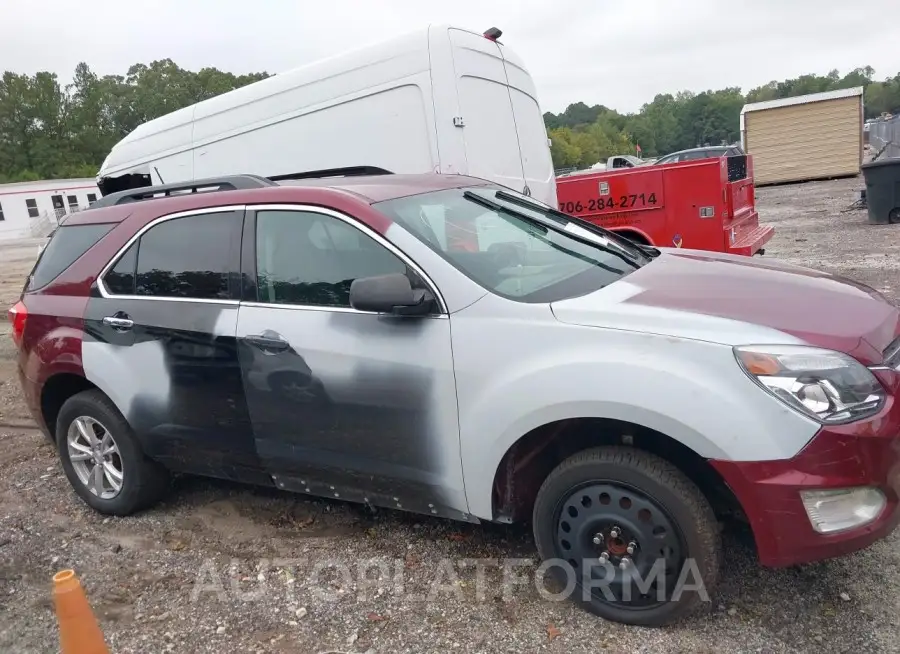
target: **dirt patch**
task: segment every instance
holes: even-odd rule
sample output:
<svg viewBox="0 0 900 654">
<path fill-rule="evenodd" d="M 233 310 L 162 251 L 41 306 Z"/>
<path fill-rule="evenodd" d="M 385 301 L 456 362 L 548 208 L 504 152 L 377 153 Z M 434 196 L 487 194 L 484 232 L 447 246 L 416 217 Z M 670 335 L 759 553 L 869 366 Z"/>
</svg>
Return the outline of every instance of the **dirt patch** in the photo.
<svg viewBox="0 0 900 654">
<path fill-rule="evenodd" d="M 852 209 L 864 184 L 860 177 L 824 182 L 812 182 L 757 189 L 757 202 L 761 221 L 773 225 L 776 230 L 775 236 L 766 249 L 769 256 L 851 278 L 875 288 L 896 304 L 900 303 L 900 230 L 897 225 L 873 225 L 868 222 L 866 210 Z"/>
</svg>

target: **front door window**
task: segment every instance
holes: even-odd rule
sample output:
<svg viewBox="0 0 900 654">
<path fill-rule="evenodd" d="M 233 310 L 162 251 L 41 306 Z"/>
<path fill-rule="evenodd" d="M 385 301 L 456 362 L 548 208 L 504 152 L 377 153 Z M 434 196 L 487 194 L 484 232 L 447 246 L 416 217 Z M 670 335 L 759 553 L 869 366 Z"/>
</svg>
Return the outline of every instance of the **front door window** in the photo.
<svg viewBox="0 0 900 654">
<path fill-rule="evenodd" d="M 355 278 L 395 273 L 406 273 L 406 265 L 389 251 L 353 226 L 325 214 L 291 211 L 264 211 L 257 215 L 257 275 L 260 301 L 275 304 L 350 308 L 349 296 L 351 283 Z"/>
</svg>

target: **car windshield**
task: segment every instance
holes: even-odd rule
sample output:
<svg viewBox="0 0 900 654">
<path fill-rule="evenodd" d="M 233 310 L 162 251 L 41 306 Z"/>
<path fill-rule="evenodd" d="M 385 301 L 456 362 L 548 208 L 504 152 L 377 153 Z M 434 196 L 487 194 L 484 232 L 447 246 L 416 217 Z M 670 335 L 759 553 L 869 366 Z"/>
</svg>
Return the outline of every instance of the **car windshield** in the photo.
<svg viewBox="0 0 900 654">
<path fill-rule="evenodd" d="M 586 294 L 610 284 L 649 262 L 655 252 L 642 250 L 609 233 L 572 218 L 536 201 L 508 190 L 489 187 L 474 187 L 438 191 L 375 203 L 375 207 L 404 227 L 464 274 L 485 288 L 501 296 L 523 302 L 550 302 Z"/>
</svg>

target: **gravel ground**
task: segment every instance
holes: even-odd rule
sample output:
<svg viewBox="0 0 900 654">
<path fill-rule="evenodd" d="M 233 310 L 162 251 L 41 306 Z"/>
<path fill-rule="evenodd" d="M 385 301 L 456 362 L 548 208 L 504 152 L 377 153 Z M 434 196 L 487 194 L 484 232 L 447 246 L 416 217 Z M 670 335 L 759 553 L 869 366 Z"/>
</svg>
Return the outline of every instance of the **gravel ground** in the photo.
<svg viewBox="0 0 900 654">
<path fill-rule="evenodd" d="M 500 652 L 799 652 L 900 651 L 900 533 L 857 554 L 829 562 L 777 571 L 759 568 L 747 533 L 727 533 L 724 578 L 718 594 L 694 618 L 667 629 L 631 628 L 605 622 L 566 602 L 547 601 L 535 582 L 535 552 L 527 528 L 463 525 L 385 511 L 372 515 L 352 506 L 202 479 L 182 478 L 167 502 L 134 518 L 108 519 L 92 512 L 73 495 L 52 449 L 31 424 L 15 379 L 8 324 L 0 323 L 0 652 L 56 652 L 59 645 L 50 596 L 50 578 L 57 570 L 72 566 L 81 577 L 113 652 Z M 862 211 L 842 212 L 859 196 L 860 178 L 758 189 L 761 218 L 778 230 L 765 255 L 846 275 L 876 287 L 895 302 L 900 301 L 900 226 L 871 227 Z M 20 246 L 0 246 L 0 307 L 14 302 L 35 253 L 33 242 Z M 503 557 L 519 559 L 509 564 L 524 584 L 504 586 Z M 486 565 L 483 573 L 461 563 L 478 559 Z"/>
</svg>

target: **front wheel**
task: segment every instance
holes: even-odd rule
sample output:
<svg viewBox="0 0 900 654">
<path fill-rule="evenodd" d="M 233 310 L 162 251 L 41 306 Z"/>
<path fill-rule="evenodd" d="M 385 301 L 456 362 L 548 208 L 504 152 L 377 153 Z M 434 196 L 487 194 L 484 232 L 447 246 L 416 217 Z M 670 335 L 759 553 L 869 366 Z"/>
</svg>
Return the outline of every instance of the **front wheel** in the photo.
<svg viewBox="0 0 900 654">
<path fill-rule="evenodd" d="M 581 452 L 564 461 L 549 475 L 539 491 L 533 511 L 533 529 L 538 552 L 548 568 L 564 585 L 568 596 L 592 612 L 610 621 L 647 626 L 662 626 L 685 615 L 710 598 L 719 578 L 721 549 L 718 525 L 709 503 L 696 486 L 672 464 L 647 452 L 625 447 L 601 447 Z"/>
</svg>

